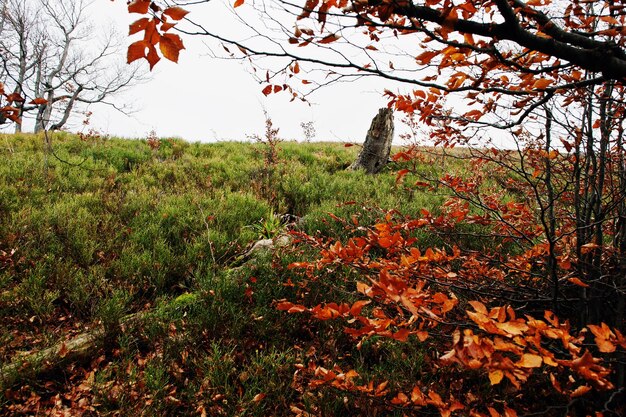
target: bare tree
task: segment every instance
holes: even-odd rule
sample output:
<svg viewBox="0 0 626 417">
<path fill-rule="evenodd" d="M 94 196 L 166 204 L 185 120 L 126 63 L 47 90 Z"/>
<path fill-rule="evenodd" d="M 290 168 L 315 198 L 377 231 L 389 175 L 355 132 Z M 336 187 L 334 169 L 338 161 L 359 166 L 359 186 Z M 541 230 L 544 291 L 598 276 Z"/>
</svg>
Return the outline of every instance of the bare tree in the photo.
<svg viewBox="0 0 626 417">
<path fill-rule="evenodd" d="M 111 96 L 142 80 L 137 66 L 127 66 L 122 62 L 116 63 L 116 57 L 123 56 L 123 43 L 120 35 L 111 30 L 98 37 L 101 31 L 94 28 L 86 15 L 90 2 L 83 0 L 4 0 L 2 6 L 2 20 L 0 46 L 0 59 L 2 63 L 2 77 L 6 90 L 11 90 L 24 100 L 14 102 L 13 106 L 18 108 L 21 117 L 33 113 L 36 132 L 44 129 L 57 130 L 65 125 L 81 104 L 105 103 L 124 111 L 109 100 Z M 44 98 L 47 102 L 43 104 L 29 104 L 30 100 L 37 97 Z M 16 126 L 16 131 L 22 131 L 21 120 Z"/>
</svg>

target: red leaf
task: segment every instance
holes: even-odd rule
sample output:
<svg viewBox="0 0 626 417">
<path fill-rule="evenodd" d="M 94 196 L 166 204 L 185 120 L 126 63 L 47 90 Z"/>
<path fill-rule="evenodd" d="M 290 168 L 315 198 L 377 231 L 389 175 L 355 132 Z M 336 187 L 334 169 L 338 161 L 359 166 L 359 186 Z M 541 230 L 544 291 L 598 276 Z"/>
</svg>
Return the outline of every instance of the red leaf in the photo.
<svg viewBox="0 0 626 417">
<path fill-rule="evenodd" d="M 144 17 L 132 23 L 129 27 L 129 35 L 132 35 L 141 31 L 145 30 L 150 20 L 149 18 L 145 17 Z"/>
<path fill-rule="evenodd" d="M 266 394 L 264 393 L 260 393 L 254 396 L 252 401 L 255 402 L 260 402 L 262 400 L 266 397 Z"/>
<path fill-rule="evenodd" d="M 180 20 L 186 16 L 189 12 L 186 10 L 182 8 L 177 6 L 173 6 L 168 8 L 163 11 L 163 14 L 168 16 L 170 17 L 174 20 Z"/>
<path fill-rule="evenodd" d="M 21 95 L 15 92 L 6 96 L 6 98 L 7 102 L 11 103 L 12 102 L 24 102 L 24 100 L 21 96 Z"/>
<path fill-rule="evenodd" d="M 166 34 L 161 35 L 159 43 L 161 52 L 162 52 L 163 56 L 171 61 L 176 62 L 178 61 L 179 53 L 181 49 L 184 49 L 184 46 L 179 36 L 175 34 L 166 33 Z"/>
<path fill-rule="evenodd" d="M 128 5 L 128 9 L 129 13 L 135 13 L 144 14 L 148 13 L 151 1 L 149 0 L 135 0 Z"/>
<path fill-rule="evenodd" d="M 236 0 L 233 6 L 235 8 L 236 8 L 244 4 L 244 0 Z"/>
<path fill-rule="evenodd" d="M 355 145 L 352 143 L 346 143 L 345 142 L 344 147 L 348 148 L 346 147 L 351 147 Z"/>
<path fill-rule="evenodd" d="M 45 99 L 40 97 L 38 97 L 28 103 L 31 104 L 40 105 L 48 103 L 49 102 Z"/>
<path fill-rule="evenodd" d="M 409 329 L 403 328 L 394 333 L 392 336 L 393 339 L 403 342 L 406 342 L 410 333 Z"/>
<path fill-rule="evenodd" d="M 354 316 L 357 316 L 361 314 L 361 311 L 364 306 L 370 303 L 370 300 L 361 300 L 356 302 L 355 302 L 350 309 L 350 314 Z"/>
<path fill-rule="evenodd" d="M 396 179 L 396 183 L 398 183 L 402 181 L 403 177 L 409 173 L 410 171 L 407 169 L 403 169 L 399 171 L 398 171 Z"/>
<path fill-rule="evenodd" d="M 321 44 L 326 44 L 334 42 L 341 38 L 339 36 L 335 34 L 331 34 L 321 39 L 318 43 Z"/>
<path fill-rule="evenodd" d="M 161 28 L 160 28 L 162 32 L 166 32 L 175 26 L 176 26 L 176 23 L 169 23 L 165 22 L 161 24 Z"/>
<path fill-rule="evenodd" d="M 139 41 L 135 42 L 128 47 L 127 58 L 127 63 L 131 64 L 130 63 L 138 59 L 146 57 L 146 47 L 148 47 L 148 43 L 144 40 Z"/>
<path fill-rule="evenodd" d="M 273 86 L 271 85 L 267 85 L 262 91 L 262 93 L 266 96 L 267 96 L 272 93 L 273 89 Z"/>
<path fill-rule="evenodd" d="M 149 51 L 146 57 L 148 61 L 150 66 L 150 70 L 152 70 L 154 66 L 160 59 L 154 45 L 148 44 Z"/>
<path fill-rule="evenodd" d="M 576 277 L 572 277 L 567 279 L 572 283 L 581 287 L 589 287 L 589 285 L 580 280 L 580 279 Z"/>
</svg>

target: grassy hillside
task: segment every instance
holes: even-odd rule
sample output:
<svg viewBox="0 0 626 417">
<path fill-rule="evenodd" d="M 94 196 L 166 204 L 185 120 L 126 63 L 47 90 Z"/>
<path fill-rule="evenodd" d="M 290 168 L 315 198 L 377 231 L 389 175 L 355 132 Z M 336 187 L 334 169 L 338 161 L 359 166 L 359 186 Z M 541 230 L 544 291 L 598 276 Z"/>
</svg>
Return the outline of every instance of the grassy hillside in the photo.
<svg viewBox="0 0 626 417">
<path fill-rule="evenodd" d="M 250 244 L 262 237 L 274 237 L 285 231 L 276 217 L 287 212 L 303 218 L 296 229 L 319 237 L 341 237 L 347 232 L 346 222 L 371 225 L 392 209 L 410 216 L 425 208 L 435 212 L 444 197 L 433 192 L 423 193 L 396 184 L 397 163 L 376 177 L 344 170 L 354 159 L 359 148 L 333 144 L 280 143 L 278 163 L 268 164 L 264 157 L 267 145 L 240 143 L 191 144 L 178 140 L 162 140 L 156 143 L 143 140 L 95 139 L 86 141 L 68 134 L 54 134 L 53 153 L 45 152 L 42 136 L 5 135 L 0 138 L 0 316 L 0 362 L 5 366 L 23 354 L 36 352 L 103 325 L 105 330 L 93 351 L 78 360 L 67 361 L 43 374 L 26 368 L 0 392 L 0 409 L 6 415 L 68 410 L 73 415 L 292 415 L 299 409 L 325 415 L 363 414 L 341 395 L 327 390 L 304 392 L 294 382 L 294 370 L 313 359 L 320 364 L 339 351 L 353 352 L 343 359 L 363 375 L 392 381 L 423 379 L 420 369 L 423 355 L 415 345 L 373 339 L 358 350 L 337 326 L 324 322 L 304 328 L 299 318 L 276 310 L 275 300 L 291 297 L 300 277 L 287 267 L 291 262 L 315 259 L 313 250 L 303 245 L 292 245 L 249 260 L 241 258 Z M 351 277 L 332 274 L 315 284 L 308 296 L 312 304 L 327 300 L 350 299 Z M 422 245 L 434 243 L 436 236 L 416 235 Z M 442 169 L 431 164 L 419 168 L 425 172 Z M 123 318 L 139 313 L 142 320 L 128 321 Z"/>
</svg>

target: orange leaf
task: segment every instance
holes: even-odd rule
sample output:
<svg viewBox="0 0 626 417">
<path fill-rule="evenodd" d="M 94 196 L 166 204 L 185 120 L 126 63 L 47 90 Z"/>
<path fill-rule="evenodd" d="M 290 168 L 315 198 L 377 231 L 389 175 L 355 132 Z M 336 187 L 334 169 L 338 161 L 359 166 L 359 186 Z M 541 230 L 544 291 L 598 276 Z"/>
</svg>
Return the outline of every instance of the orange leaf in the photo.
<svg viewBox="0 0 626 417">
<path fill-rule="evenodd" d="M 539 79 L 533 84 L 532 88 L 535 89 L 541 90 L 546 88 L 552 84 L 552 80 L 547 79 L 543 78 L 544 79 Z"/>
<path fill-rule="evenodd" d="M 145 30 L 150 20 L 149 18 L 145 17 L 140 19 L 139 19 L 131 24 L 129 28 L 129 35 L 132 35 L 141 31 Z"/>
<path fill-rule="evenodd" d="M 339 36 L 335 34 L 332 34 L 325 37 L 318 42 L 321 44 L 326 44 L 334 42 L 341 38 Z"/>
<path fill-rule="evenodd" d="M 424 406 L 427 404 L 425 400 L 425 398 L 423 394 L 418 386 L 415 386 L 412 391 L 411 394 L 411 401 L 412 403 L 420 406 Z"/>
<path fill-rule="evenodd" d="M 393 245 L 393 241 L 390 239 L 386 237 L 383 237 L 378 239 L 378 243 L 381 247 L 386 248 L 388 248 L 392 246 Z"/>
<path fill-rule="evenodd" d="M 518 365 L 525 368 L 536 368 L 541 366 L 542 362 L 543 361 L 541 356 L 533 354 L 527 354 L 529 353 L 523 354 L 523 355 L 521 359 L 517 364 Z"/>
<path fill-rule="evenodd" d="M 582 254 L 586 254 L 592 251 L 601 247 L 601 246 L 595 243 L 588 243 L 581 246 L 581 250 Z"/>
<path fill-rule="evenodd" d="M 14 92 L 6 96 L 6 98 L 7 102 L 11 103 L 12 102 L 24 102 L 24 100 L 19 93 Z"/>
<path fill-rule="evenodd" d="M 484 304 L 478 301 L 469 301 L 469 303 L 476 311 L 477 312 L 486 315 L 488 314 L 487 310 Z"/>
<path fill-rule="evenodd" d="M 166 32 L 175 26 L 176 26 L 176 23 L 171 23 L 165 22 L 161 24 L 161 30 L 162 32 Z"/>
<path fill-rule="evenodd" d="M 393 339 L 403 342 L 406 342 L 410 333 L 409 329 L 403 328 L 394 333 L 392 336 Z"/>
<path fill-rule="evenodd" d="M 266 396 L 266 394 L 264 393 L 260 393 L 254 396 L 252 401 L 257 403 L 264 399 Z"/>
<path fill-rule="evenodd" d="M 186 10 L 182 8 L 177 6 L 167 8 L 162 13 L 170 17 L 174 20 L 180 20 L 186 16 L 189 12 Z"/>
<path fill-rule="evenodd" d="M 409 173 L 410 171 L 407 169 L 403 169 L 398 171 L 396 179 L 396 183 L 398 183 L 402 181 L 403 177 Z"/>
<path fill-rule="evenodd" d="M 572 398 L 573 398 L 579 397 L 585 394 L 591 390 L 591 388 L 592 387 L 584 385 L 586 386 L 580 386 L 577 388 L 570 394 Z"/>
<path fill-rule="evenodd" d="M 427 51 L 415 57 L 415 59 L 419 64 L 424 65 L 429 64 L 432 59 L 440 53 L 439 51 Z"/>
<path fill-rule="evenodd" d="M 244 4 L 244 0 L 236 0 L 233 6 L 235 8 L 236 8 Z"/>
<path fill-rule="evenodd" d="M 583 287 L 589 287 L 589 285 L 580 280 L 580 279 L 576 277 L 567 278 L 569 279 L 567 280 L 574 284 Z"/>
<path fill-rule="evenodd" d="M 150 70 L 154 69 L 153 68 L 160 59 L 157 52 L 155 47 L 151 44 L 148 45 L 148 50 L 149 50 L 147 55 L 146 58 L 149 62 Z"/>
<path fill-rule="evenodd" d="M 28 104 L 32 104 L 39 105 L 48 103 L 48 101 L 46 99 L 39 97 L 34 99 Z"/>
<path fill-rule="evenodd" d="M 371 302 L 372 301 L 366 300 L 359 300 L 354 303 L 350 309 L 350 313 L 351 315 L 356 316 L 360 315 L 361 311 L 363 307 Z"/>
<path fill-rule="evenodd" d="M 178 60 L 180 50 L 185 48 L 182 41 L 178 35 L 174 34 L 168 33 L 161 35 L 159 45 L 164 57 L 176 63 Z"/>
<path fill-rule="evenodd" d="M 407 395 L 401 392 L 399 392 L 396 397 L 391 400 L 391 403 L 395 405 L 403 405 L 407 403 L 408 402 L 408 398 Z"/>
<path fill-rule="evenodd" d="M 495 323 L 496 327 L 512 335 L 521 335 L 528 330 L 528 326 L 525 323 L 517 321 L 512 321 L 508 322 L 500 323 Z"/>
<path fill-rule="evenodd" d="M 128 5 L 128 12 L 131 13 L 135 13 L 144 14 L 148 13 L 151 1 L 149 0 L 135 0 Z"/>
<path fill-rule="evenodd" d="M 141 40 L 131 44 L 128 48 L 127 57 L 127 63 L 131 64 L 130 63 L 138 59 L 146 57 L 146 48 L 148 44 L 145 40 Z"/>
<path fill-rule="evenodd" d="M 490 372 L 489 373 L 489 378 L 492 385 L 496 385 L 500 383 L 503 378 L 504 374 L 501 370 L 495 370 Z"/>
</svg>

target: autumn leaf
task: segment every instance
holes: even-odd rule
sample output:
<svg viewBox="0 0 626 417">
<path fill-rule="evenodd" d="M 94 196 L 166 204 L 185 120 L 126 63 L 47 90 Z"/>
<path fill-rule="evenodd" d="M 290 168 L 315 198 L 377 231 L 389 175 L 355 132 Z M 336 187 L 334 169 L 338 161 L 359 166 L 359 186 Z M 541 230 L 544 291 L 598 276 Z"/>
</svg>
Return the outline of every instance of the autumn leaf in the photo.
<svg viewBox="0 0 626 417">
<path fill-rule="evenodd" d="M 271 85 L 267 85 L 262 91 L 262 93 L 266 96 L 268 96 L 273 90 L 273 86 Z"/>
<path fill-rule="evenodd" d="M 175 34 L 166 33 L 161 35 L 159 43 L 160 49 L 164 57 L 174 62 L 178 62 L 178 59 L 180 50 L 184 49 L 184 46 L 179 36 Z"/>
<path fill-rule="evenodd" d="M 148 13 L 151 1 L 149 0 L 136 0 L 128 4 L 128 9 L 129 13 L 133 13 L 144 14 Z"/>
<path fill-rule="evenodd" d="M 186 10 L 182 8 L 177 6 L 173 6 L 168 8 L 163 11 L 163 14 L 168 16 L 174 20 L 180 20 L 186 16 L 189 12 Z"/>
<path fill-rule="evenodd" d="M 150 67 L 150 70 L 152 70 L 156 64 L 160 61 L 160 58 L 153 44 L 148 44 L 148 53 L 146 57 Z"/>
<path fill-rule="evenodd" d="M 257 403 L 263 400 L 266 396 L 266 394 L 264 393 L 260 393 L 256 395 L 255 395 L 252 400 L 253 402 Z"/>
<path fill-rule="evenodd" d="M 484 315 L 487 315 L 488 313 L 487 309 L 484 304 L 478 301 L 470 301 L 468 302 L 475 310 L 475 311 Z"/>
<path fill-rule="evenodd" d="M 403 342 L 406 342 L 411 332 L 407 328 L 403 328 L 394 333 L 392 336 L 393 339 Z"/>
<path fill-rule="evenodd" d="M 147 26 L 150 21 L 150 19 L 146 17 L 139 19 L 131 24 L 129 27 L 129 35 L 132 35 L 141 31 L 145 30 Z"/>
<path fill-rule="evenodd" d="M 548 79 L 542 78 L 543 79 L 539 79 L 533 83 L 532 88 L 537 90 L 541 90 L 545 89 L 552 84 L 552 81 Z"/>
<path fill-rule="evenodd" d="M 233 5 L 234 8 L 236 8 L 244 4 L 244 0 L 236 0 L 234 4 Z"/>
<path fill-rule="evenodd" d="M 585 386 L 580 386 L 577 388 L 570 394 L 571 398 L 576 398 L 581 396 L 591 391 L 591 387 L 589 386 L 583 385 Z"/>
<path fill-rule="evenodd" d="M 495 326 L 509 334 L 514 335 L 521 335 L 530 328 L 524 323 L 519 321 L 508 321 L 510 322 L 496 323 L 495 322 Z"/>
<path fill-rule="evenodd" d="M 496 385 L 500 383 L 504 377 L 504 373 L 500 370 L 495 370 L 490 372 L 489 373 L 489 378 L 492 385 Z"/>
<path fill-rule="evenodd" d="M 361 314 L 362 308 L 366 305 L 370 304 L 372 302 L 369 300 L 358 300 L 360 301 L 356 301 L 351 307 L 350 310 L 350 314 L 354 316 L 358 316 Z"/>
<path fill-rule="evenodd" d="M 160 28 L 162 32 L 166 32 L 175 26 L 176 26 L 176 23 L 164 22 L 161 24 L 161 28 Z"/>
<path fill-rule="evenodd" d="M 29 104 L 40 105 L 48 103 L 49 102 L 45 99 L 40 97 L 38 97 L 29 102 Z"/>
<path fill-rule="evenodd" d="M 579 279 L 580 278 L 574 277 L 570 277 L 569 279 L 568 277 L 568 281 L 578 286 L 583 287 L 588 287 L 590 286 Z"/>
<path fill-rule="evenodd" d="M 127 57 L 127 63 L 130 63 L 138 59 L 145 58 L 146 56 L 146 49 L 149 45 L 145 40 L 141 40 L 131 44 L 128 48 Z"/>
<path fill-rule="evenodd" d="M 24 100 L 19 93 L 14 92 L 6 96 L 6 98 L 7 102 L 11 103 L 14 102 L 18 103 L 19 102 L 24 102 Z"/>
<path fill-rule="evenodd" d="M 595 341 L 598 348 L 601 352 L 606 353 L 613 353 L 616 349 L 616 345 L 610 339 L 615 338 L 615 334 L 611 330 L 604 322 L 600 326 L 596 325 L 587 325 L 587 326 L 595 336 Z"/>
<path fill-rule="evenodd" d="M 536 368 L 541 366 L 542 362 L 543 361 L 541 356 L 533 354 L 527 353 L 525 353 L 517 364 L 519 366 L 526 368 Z"/>
<path fill-rule="evenodd" d="M 331 34 L 323 38 L 318 42 L 321 44 L 328 44 L 337 41 L 341 37 L 335 34 Z"/>
<path fill-rule="evenodd" d="M 396 183 L 400 183 L 403 179 L 403 177 L 407 175 L 410 171 L 407 169 L 401 169 L 403 170 L 399 170 L 396 177 Z"/>
</svg>

